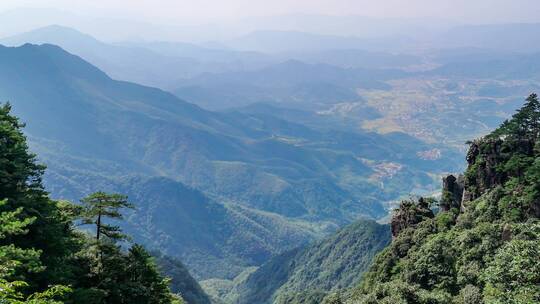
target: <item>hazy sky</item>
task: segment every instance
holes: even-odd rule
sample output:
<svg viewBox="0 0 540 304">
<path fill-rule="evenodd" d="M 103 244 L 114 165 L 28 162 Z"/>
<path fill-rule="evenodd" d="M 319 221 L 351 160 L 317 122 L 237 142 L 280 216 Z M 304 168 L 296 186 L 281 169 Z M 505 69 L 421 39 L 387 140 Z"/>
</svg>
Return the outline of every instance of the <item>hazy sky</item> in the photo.
<svg viewBox="0 0 540 304">
<path fill-rule="evenodd" d="M 167 22 L 183 20 L 196 19 L 201 22 L 205 22 L 223 18 L 236 18 L 250 16 L 262 16 L 294 13 L 344 15 L 359 15 L 377 17 L 402 17 L 406 18 L 431 17 L 449 19 L 469 23 L 514 22 L 539 22 L 540 10 L 540 0 L 83 0 L 0 0 L 0 11 L 22 6 L 26 7 L 57 8 L 84 13 L 94 14 L 99 11 L 107 16 L 114 15 L 126 18 L 134 18 L 146 21 L 160 19 Z"/>
<path fill-rule="evenodd" d="M 58 24 L 74 28 L 105 41 L 162 40 L 199 42 L 214 41 L 224 41 L 257 30 L 293 30 L 313 33 L 371 38 L 406 35 L 417 37 L 424 34 L 431 35 L 459 24 L 503 23 L 516 22 L 540 22 L 540 0 L 0 0 L 0 37 L 6 37 L 52 24 Z M 375 18 L 362 18 L 358 16 Z"/>
</svg>

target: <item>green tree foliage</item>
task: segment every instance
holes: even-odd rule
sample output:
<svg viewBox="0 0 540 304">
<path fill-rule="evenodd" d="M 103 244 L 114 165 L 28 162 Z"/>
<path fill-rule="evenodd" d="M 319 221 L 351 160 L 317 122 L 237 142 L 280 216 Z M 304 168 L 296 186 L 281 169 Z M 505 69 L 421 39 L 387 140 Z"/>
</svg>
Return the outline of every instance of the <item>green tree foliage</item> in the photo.
<svg viewBox="0 0 540 304">
<path fill-rule="evenodd" d="M 87 303 L 127 303 L 142 304 L 147 303 L 166 304 L 177 300 L 169 291 L 169 281 L 161 276 L 151 255 L 141 245 L 133 245 L 125 254 L 117 243 L 128 238 L 121 230 L 119 226 L 110 224 L 106 221 L 123 219 L 121 209 L 134 207 L 128 201 L 127 196 L 119 194 L 110 194 L 103 192 L 96 192 L 82 199 L 82 205 L 79 211 L 80 220 L 84 224 L 95 225 L 95 233 L 94 242 L 86 243 L 86 259 L 89 263 L 88 279 L 84 290 L 79 293 Z"/>
<path fill-rule="evenodd" d="M 511 119 L 503 122 L 502 125 L 488 136 L 490 138 L 505 136 L 519 137 L 520 138 L 527 137 L 535 139 L 540 135 L 540 102 L 538 99 L 538 95 L 533 93 L 526 100 L 525 104 L 517 113 L 513 115 Z"/>
<path fill-rule="evenodd" d="M 345 288 L 356 285 L 359 280 L 359 275 L 367 270 L 375 255 L 388 245 L 391 239 L 390 227 L 386 225 L 381 225 L 371 220 L 360 220 L 341 229 L 334 234 L 320 241 L 306 247 L 287 252 L 277 256 L 261 266 L 233 289 L 230 295 L 236 297 L 233 302 L 241 304 L 260 303 L 290 304 L 311 303 L 321 303 L 325 296 L 341 288 Z M 335 303 L 340 295 L 334 293 L 329 303 Z"/>
<path fill-rule="evenodd" d="M 168 277 L 171 278 L 170 285 L 171 291 L 181 295 L 184 300 L 189 303 L 204 304 L 210 304 L 211 302 L 209 297 L 203 290 L 197 281 L 193 278 L 184 264 L 176 258 L 164 255 L 157 252 L 152 252 L 152 255 L 156 257 L 156 262 L 160 271 Z"/>
<path fill-rule="evenodd" d="M 54 201 L 49 199 L 41 181 L 45 168 L 37 163 L 35 154 L 30 153 L 21 129 L 24 125 L 15 117 L 10 114 L 10 104 L 0 106 L 0 304 L 51 304 L 62 303 L 93 304 L 126 303 L 155 304 L 182 303 L 181 299 L 170 292 L 168 280 L 161 276 L 153 260 L 143 247 L 134 244 L 126 253 L 116 242 L 126 238 L 118 227 L 104 223 L 104 219 L 122 219 L 120 208 L 131 206 L 125 196 L 100 192 L 83 199 L 83 206 L 76 206 L 64 201 Z M 74 220 L 95 224 L 97 233 L 95 241 L 73 227 Z"/>
<path fill-rule="evenodd" d="M 540 105 L 537 95 L 531 94 L 522 109 L 491 134 L 472 143 L 469 155 L 469 166 L 465 174 L 465 196 L 473 199 L 463 201 L 461 210 L 453 209 L 439 213 L 434 218 L 424 217 L 414 225 L 406 225 L 388 247 L 376 257 L 370 270 L 359 285 L 350 292 L 347 300 L 356 303 L 454 303 L 458 304 L 487 303 L 516 303 L 525 304 L 540 303 L 540 195 Z"/>
<path fill-rule="evenodd" d="M 69 256 L 78 250 L 77 243 L 70 229 L 71 222 L 66 220 L 56 202 L 50 200 L 42 185 L 42 177 L 45 168 L 36 162 L 36 156 L 29 152 L 25 137 L 20 129 L 24 126 L 16 117 L 10 115 L 11 107 L 8 103 L 0 107 L 0 198 L 8 201 L 0 207 L 0 212 L 16 212 L 18 218 L 26 224 L 26 233 L 13 235 L 0 241 L 0 245 L 10 244 L 18 248 L 44 252 L 39 259 L 44 269 L 38 272 L 23 268 L 18 268 L 15 275 L 29 284 L 29 290 L 37 291 L 53 284 L 63 284 L 69 282 L 74 275 L 66 265 L 70 260 Z"/>
<path fill-rule="evenodd" d="M 127 253 L 123 253 L 118 246 L 114 246 L 110 245 L 103 248 L 103 255 L 100 262 L 99 267 L 96 271 L 90 274 L 91 277 L 92 295 L 101 297 L 100 301 L 92 300 L 86 303 L 114 303 L 139 304 L 152 303 L 159 304 L 174 303 L 179 300 L 169 292 L 169 281 L 161 276 L 153 259 L 143 247 L 139 245 L 135 245 L 130 248 Z"/>
<path fill-rule="evenodd" d="M 51 304 L 62 303 L 56 300 L 62 297 L 71 290 L 64 286 L 55 286 L 41 293 L 34 293 L 29 296 L 25 296 L 20 290 L 28 287 L 28 283 L 20 280 L 16 280 L 15 274 L 18 268 L 25 268 L 27 271 L 34 272 L 44 271 L 39 259 L 41 252 L 33 249 L 20 249 L 11 244 L 0 246 L 0 303 L 19 304 L 25 303 L 42 304 Z M 28 232 L 27 227 L 35 221 L 35 218 L 28 218 L 21 220 L 19 218 L 22 212 L 22 207 L 12 212 L 4 212 L 0 213 L 0 240 L 4 240 L 16 235 L 24 235 Z M 6 199 L 0 202 L 0 207 L 6 205 Z"/>
<path fill-rule="evenodd" d="M 537 239 L 533 240 L 513 240 L 504 245 L 497 253 L 485 273 L 486 287 L 486 298 L 488 303 L 536 303 L 540 298 L 540 264 L 539 260 L 540 250 L 540 242 Z"/>
<path fill-rule="evenodd" d="M 82 220 L 84 224 L 92 224 L 96 226 L 96 241 L 100 242 L 100 237 L 103 235 L 110 239 L 118 240 L 125 239 L 127 236 L 121 233 L 119 226 L 110 225 L 104 222 L 105 219 L 122 219 L 123 217 L 120 211 L 123 208 L 133 208 L 133 205 L 128 202 L 126 196 L 119 194 L 109 194 L 102 192 L 96 192 L 81 200 L 83 206 L 81 214 Z"/>
</svg>

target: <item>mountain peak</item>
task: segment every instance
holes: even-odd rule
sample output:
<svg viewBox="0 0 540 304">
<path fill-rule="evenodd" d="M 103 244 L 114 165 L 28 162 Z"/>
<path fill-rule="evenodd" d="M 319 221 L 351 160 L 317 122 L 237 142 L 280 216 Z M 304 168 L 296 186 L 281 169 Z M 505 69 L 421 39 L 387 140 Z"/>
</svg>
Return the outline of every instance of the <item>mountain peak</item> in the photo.
<svg viewBox="0 0 540 304">
<path fill-rule="evenodd" d="M 0 60 L 0 67 L 8 69 L 8 68 L 19 69 L 25 66 L 31 65 L 35 67 L 34 72 L 52 76 L 55 72 L 86 79 L 110 79 L 105 73 L 79 57 L 72 54 L 66 51 L 62 48 L 56 45 L 47 43 L 41 44 L 35 44 L 27 42 L 17 47 L 5 47 L 0 48 L 0 53 L 5 59 L 12 58 L 9 60 Z"/>
<path fill-rule="evenodd" d="M 75 45 L 84 45 L 89 46 L 95 44 L 99 44 L 100 42 L 90 35 L 83 33 L 73 28 L 55 24 L 54 24 L 38 28 L 24 33 L 1 39 L 0 43 L 11 46 L 18 46 L 27 43 L 41 44 L 48 43 L 60 45 L 64 47 Z"/>
</svg>

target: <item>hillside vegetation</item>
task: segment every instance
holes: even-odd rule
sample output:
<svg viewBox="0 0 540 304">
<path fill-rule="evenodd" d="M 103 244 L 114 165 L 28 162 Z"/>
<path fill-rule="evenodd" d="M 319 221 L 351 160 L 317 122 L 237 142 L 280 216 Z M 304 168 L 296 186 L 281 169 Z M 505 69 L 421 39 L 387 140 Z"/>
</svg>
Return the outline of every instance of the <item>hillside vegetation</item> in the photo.
<svg viewBox="0 0 540 304">
<path fill-rule="evenodd" d="M 429 206 L 430 201 L 422 199 L 417 203 L 406 201 L 395 213 L 392 224 L 395 237 L 390 246 L 377 256 L 372 267 L 359 285 L 344 296 L 335 295 L 326 299 L 326 303 L 489 303 L 540 303 L 540 196 L 540 104 L 537 95 L 533 94 L 516 114 L 487 136 L 471 142 L 467 158 L 469 166 L 462 177 L 448 177 L 445 182 L 439 213 L 434 215 Z"/>
<path fill-rule="evenodd" d="M 183 303 L 182 299 L 171 293 L 167 280 L 158 271 L 153 258 L 141 245 L 124 243 L 127 238 L 118 226 L 111 224 L 111 219 L 122 220 L 122 209 L 132 207 L 125 196 L 117 194 L 95 193 L 81 200 L 81 205 L 75 205 L 65 201 L 55 201 L 50 199 L 42 184 L 42 178 L 45 167 L 37 162 L 36 155 L 30 153 L 22 130 L 23 124 L 11 114 L 11 108 L 8 104 L 0 106 L 0 298 L 0 303 L 13 304 L 46 304 L 75 303 L 79 304 L 136 303 L 176 304 Z M 75 228 L 75 224 L 85 224 L 92 232 L 86 233 Z"/>
<path fill-rule="evenodd" d="M 368 269 L 373 257 L 390 242 L 390 230 L 388 226 L 378 224 L 373 221 L 361 220 L 339 231 L 333 235 L 305 248 L 281 255 L 272 259 L 248 277 L 246 281 L 238 287 L 240 295 L 237 303 L 291 303 L 295 299 L 313 298 L 321 300 L 328 293 L 337 289 L 350 287 L 358 282 L 359 275 Z"/>
<path fill-rule="evenodd" d="M 0 47 L 0 93 L 3 99 L 12 101 L 15 113 L 28 123 L 26 130 L 32 148 L 49 167 L 43 181 L 54 197 L 75 201 L 99 189 L 127 194 L 137 208 L 120 225 L 138 241 L 149 247 L 180 258 L 198 279 L 219 278 L 232 279 L 248 267 L 261 265 L 271 256 L 287 251 L 328 234 L 362 216 L 377 218 L 386 214 L 383 202 L 395 199 L 404 193 L 430 187 L 436 175 L 455 166 L 451 151 L 436 159 L 422 158 L 417 154 L 440 147 L 426 144 L 404 134 L 379 134 L 312 127 L 264 113 L 251 114 L 237 111 L 222 113 L 207 111 L 160 90 L 112 79 L 97 68 L 53 45 L 27 45 L 16 48 Z"/>
<path fill-rule="evenodd" d="M 156 263 L 160 272 L 170 279 L 170 288 L 173 293 L 180 294 L 183 300 L 189 304 L 210 304 L 211 302 L 209 297 L 202 289 L 198 282 L 192 277 L 189 271 L 181 261 L 177 259 L 158 252 L 151 252 L 156 258 Z"/>
</svg>

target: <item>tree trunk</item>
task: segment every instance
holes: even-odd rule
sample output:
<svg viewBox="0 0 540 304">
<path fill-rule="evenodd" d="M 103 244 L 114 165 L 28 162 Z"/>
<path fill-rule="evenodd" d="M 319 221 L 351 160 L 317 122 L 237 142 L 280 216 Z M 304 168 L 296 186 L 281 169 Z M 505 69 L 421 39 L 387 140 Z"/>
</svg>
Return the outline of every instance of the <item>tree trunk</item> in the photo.
<svg viewBox="0 0 540 304">
<path fill-rule="evenodd" d="M 101 222 L 101 212 L 99 212 L 98 215 L 96 226 L 96 239 L 98 242 L 100 238 Z"/>
</svg>

